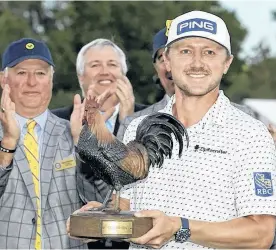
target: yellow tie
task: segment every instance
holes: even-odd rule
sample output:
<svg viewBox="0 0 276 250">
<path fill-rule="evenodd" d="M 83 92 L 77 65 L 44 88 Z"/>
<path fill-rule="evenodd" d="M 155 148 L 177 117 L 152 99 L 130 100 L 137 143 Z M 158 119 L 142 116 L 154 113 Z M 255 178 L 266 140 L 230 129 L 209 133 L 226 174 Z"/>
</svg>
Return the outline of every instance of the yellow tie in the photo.
<svg viewBox="0 0 276 250">
<path fill-rule="evenodd" d="M 37 223 L 36 234 L 35 245 L 35 249 L 41 249 L 41 216 L 40 199 L 40 195 L 39 174 L 39 159 L 38 146 L 37 137 L 34 131 L 35 125 L 36 127 L 36 122 L 33 120 L 28 120 L 27 125 L 27 132 L 25 136 L 24 141 L 25 153 L 32 173 L 37 204 Z"/>
</svg>

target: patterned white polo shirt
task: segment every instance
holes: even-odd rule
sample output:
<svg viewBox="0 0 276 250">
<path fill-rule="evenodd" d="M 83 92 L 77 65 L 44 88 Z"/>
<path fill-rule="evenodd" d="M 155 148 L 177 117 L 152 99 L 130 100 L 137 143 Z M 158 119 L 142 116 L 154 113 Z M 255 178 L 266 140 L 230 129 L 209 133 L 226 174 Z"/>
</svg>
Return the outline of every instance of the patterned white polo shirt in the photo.
<svg viewBox="0 0 276 250">
<path fill-rule="evenodd" d="M 190 143 L 189 148 L 184 151 L 182 157 L 178 159 L 178 143 L 174 140 L 174 145 L 172 159 L 166 159 L 161 169 L 152 166 L 147 178 L 135 184 L 133 188 L 126 189 L 122 193 L 122 197 L 130 199 L 131 210 L 146 210 L 157 209 L 163 211 L 168 215 L 184 217 L 189 219 L 218 222 L 249 215 L 260 214 L 267 214 L 276 215 L 276 155 L 275 146 L 272 138 L 264 124 L 232 106 L 229 100 L 221 91 L 217 100 L 200 122 L 188 128 Z M 135 138 L 137 126 L 145 116 L 132 120 L 126 131 L 124 138 L 125 144 Z M 199 248 L 204 247 L 191 242 L 177 243 L 173 240 L 164 245 L 162 249 L 170 249 Z M 172 114 L 172 107 L 175 101 L 174 96 L 161 112 Z M 132 244 L 129 248 L 147 248 Z"/>
</svg>

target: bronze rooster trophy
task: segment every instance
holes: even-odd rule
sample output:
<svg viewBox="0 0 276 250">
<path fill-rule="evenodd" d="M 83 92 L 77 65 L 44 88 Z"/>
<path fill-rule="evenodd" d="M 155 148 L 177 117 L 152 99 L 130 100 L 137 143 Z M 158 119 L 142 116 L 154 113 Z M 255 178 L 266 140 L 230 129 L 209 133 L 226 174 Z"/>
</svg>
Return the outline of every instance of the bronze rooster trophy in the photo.
<svg viewBox="0 0 276 250">
<path fill-rule="evenodd" d="M 94 97 L 89 97 L 86 99 L 84 123 L 77 146 L 77 152 L 81 161 L 87 163 L 82 165 L 83 171 L 93 173 L 93 175 L 102 180 L 110 186 L 110 190 L 101 207 L 93 209 L 89 212 L 75 215 L 71 215 L 70 234 L 74 236 L 90 238 L 101 238 L 105 237 L 118 238 L 122 238 L 139 237 L 148 231 L 152 226 L 152 221 L 147 218 L 135 218 L 132 213 L 120 211 L 120 191 L 124 186 L 145 178 L 148 175 L 150 167 L 156 167 L 161 168 L 165 157 L 171 158 L 173 146 L 173 134 L 179 145 L 179 150 L 178 155 L 181 157 L 184 145 L 183 137 L 185 136 L 187 148 L 189 144 L 188 133 L 184 126 L 175 118 L 169 114 L 158 112 L 148 116 L 142 120 L 137 129 L 135 140 L 131 141 L 126 145 L 116 138 L 107 128 L 104 120 L 99 110 L 99 105 Z M 106 207 L 112 195 L 115 189 L 115 200 L 114 207 Z"/>
</svg>

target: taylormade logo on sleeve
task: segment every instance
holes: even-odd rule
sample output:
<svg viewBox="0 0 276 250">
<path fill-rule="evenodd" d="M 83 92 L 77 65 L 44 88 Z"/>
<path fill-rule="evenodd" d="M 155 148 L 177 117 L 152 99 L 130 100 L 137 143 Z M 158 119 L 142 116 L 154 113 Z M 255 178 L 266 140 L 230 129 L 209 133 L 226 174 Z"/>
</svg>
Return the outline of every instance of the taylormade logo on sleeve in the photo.
<svg viewBox="0 0 276 250">
<path fill-rule="evenodd" d="M 195 19 L 191 19 L 183 21 L 177 24 L 177 35 L 179 35 L 186 32 L 197 31 L 203 31 L 215 34 L 217 33 L 217 25 L 215 22 L 205 19 L 197 18 L 193 18 Z"/>
</svg>

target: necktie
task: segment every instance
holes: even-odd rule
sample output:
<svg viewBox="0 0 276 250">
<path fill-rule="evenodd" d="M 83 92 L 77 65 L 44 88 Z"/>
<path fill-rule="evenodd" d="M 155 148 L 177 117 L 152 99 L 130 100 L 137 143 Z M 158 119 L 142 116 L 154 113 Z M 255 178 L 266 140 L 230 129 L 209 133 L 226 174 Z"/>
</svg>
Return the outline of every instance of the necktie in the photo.
<svg viewBox="0 0 276 250">
<path fill-rule="evenodd" d="M 28 160 L 30 169 L 32 173 L 33 180 L 36 197 L 37 207 L 37 223 L 36 234 L 35 245 L 35 249 L 41 249 L 41 216 L 40 199 L 40 195 L 39 174 L 39 159 L 38 146 L 37 137 L 34 131 L 35 125 L 36 127 L 36 122 L 33 120 L 28 120 L 27 123 L 27 132 L 24 138 L 24 142 L 25 152 L 27 159 Z"/>
</svg>

